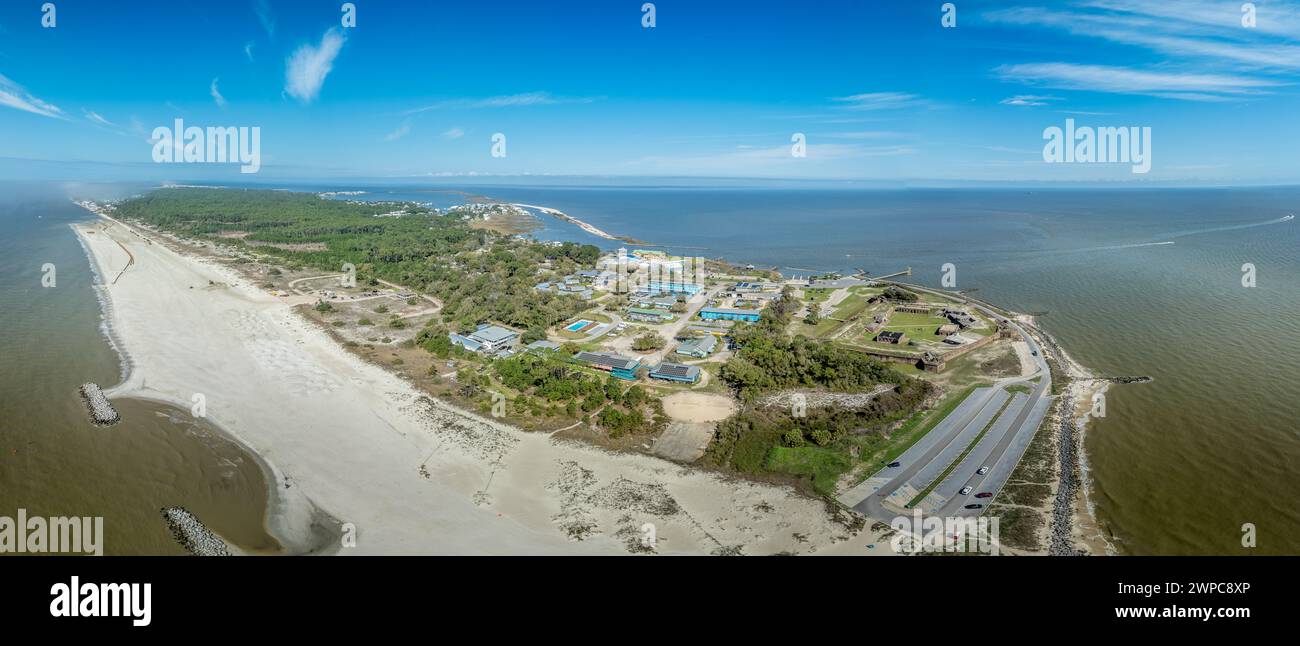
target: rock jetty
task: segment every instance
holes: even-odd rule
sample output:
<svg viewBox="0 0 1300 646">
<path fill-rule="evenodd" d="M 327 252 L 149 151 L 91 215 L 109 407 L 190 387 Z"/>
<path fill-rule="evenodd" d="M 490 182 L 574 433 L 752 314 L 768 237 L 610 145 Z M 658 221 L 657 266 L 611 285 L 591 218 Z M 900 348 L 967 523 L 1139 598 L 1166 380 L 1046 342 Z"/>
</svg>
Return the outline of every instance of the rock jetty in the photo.
<svg viewBox="0 0 1300 646">
<path fill-rule="evenodd" d="M 195 516 L 183 507 L 172 506 L 161 509 L 162 516 L 168 524 L 174 537 L 180 545 L 193 555 L 198 556 L 232 556 L 226 543 L 209 529 Z"/>
<path fill-rule="evenodd" d="M 119 415 L 107 398 L 99 385 L 92 383 L 85 383 L 80 388 L 80 393 L 88 408 L 93 423 L 102 426 L 107 426 L 115 424 L 120 421 Z"/>
</svg>

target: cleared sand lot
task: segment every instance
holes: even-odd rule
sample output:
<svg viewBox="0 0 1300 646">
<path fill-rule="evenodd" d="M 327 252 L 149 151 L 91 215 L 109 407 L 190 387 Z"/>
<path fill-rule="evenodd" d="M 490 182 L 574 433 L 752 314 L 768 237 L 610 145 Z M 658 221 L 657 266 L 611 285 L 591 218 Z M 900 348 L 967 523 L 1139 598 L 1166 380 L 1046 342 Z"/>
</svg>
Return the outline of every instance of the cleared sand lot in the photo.
<svg viewBox="0 0 1300 646">
<path fill-rule="evenodd" d="M 286 305 L 215 261 L 184 254 L 158 239 L 141 238 L 118 223 L 98 222 L 77 227 L 102 276 L 115 277 L 127 263 L 126 247 L 136 259 L 114 285 L 105 286 L 110 327 L 131 365 L 129 379 L 107 391 L 110 398 L 145 397 L 189 409 L 201 394 L 208 419 L 262 457 L 274 487 L 268 527 L 290 553 L 384 554 L 687 553 L 810 553 L 837 544 L 843 548 L 854 533 L 820 501 L 799 496 L 789 489 L 729 479 L 643 455 L 613 453 L 521 431 L 456 409 L 429 397 L 395 375 L 352 355 Z M 677 412 L 700 420 L 726 414 L 720 402 L 686 397 Z M 342 548 L 338 537 L 355 528 L 356 547 Z"/>
</svg>

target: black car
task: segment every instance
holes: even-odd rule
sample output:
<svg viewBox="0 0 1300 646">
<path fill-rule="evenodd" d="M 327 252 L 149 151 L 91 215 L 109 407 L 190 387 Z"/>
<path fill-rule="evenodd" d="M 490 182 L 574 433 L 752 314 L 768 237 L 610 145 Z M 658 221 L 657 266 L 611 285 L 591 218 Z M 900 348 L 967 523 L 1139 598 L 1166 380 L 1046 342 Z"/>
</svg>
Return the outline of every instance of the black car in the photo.
<svg viewBox="0 0 1300 646">
<path fill-rule="evenodd" d="M 982 509 L 984 505 L 980 504 L 976 504 L 972 503 L 974 504 L 969 504 L 964 506 L 965 509 L 975 510 L 976 509 Z"/>
<path fill-rule="evenodd" d="M 897 461 L 893 462 L 892 462 L 887 465 L 890 468 L 896 468 L 902 465 L 901 464 L 901 463 Z"/>
</svg>

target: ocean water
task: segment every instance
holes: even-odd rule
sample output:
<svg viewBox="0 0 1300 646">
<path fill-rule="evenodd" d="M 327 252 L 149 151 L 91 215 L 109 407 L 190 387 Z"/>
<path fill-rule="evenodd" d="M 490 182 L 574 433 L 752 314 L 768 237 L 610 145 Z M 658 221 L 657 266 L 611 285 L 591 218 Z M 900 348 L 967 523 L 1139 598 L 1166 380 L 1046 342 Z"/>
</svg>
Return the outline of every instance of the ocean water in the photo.
<svg viewBox="0 0 1300 646">
<path fill-rule="evenodd" d="M 1077 360 L 1102 375 L 1150 375 L 1154 382 L 1113 387 L 1107 396 L 1106 418 L 1094 420 L 1086 444 L 1098 520 L 1119 552 L 1133 554 L 1300 554 L 1300 495 L 1293 483 L 1300 470 L 1300 289 L 1300 220 L 1282 220 L 1300 209 L 1300 188 L 1267 188 L 1208 190 L 816 190 L 479 187 L 473 190 L 494 198 L 556 208 L 606 231 L 665 245 L 672 251 L 779 268 L 787 275 L 862 269 L 880 275 L 911 267 L 913 282 L 939 287 L 943 264 L 954 264 L 958 288 L 1017 311 L 1042 314 L 1041 323 Z M 613 247 L 619 245 L 551 221 L 540 235 Z M 1249 522 L 1257 528 L 1257 548 L 1242 548 L 1242 526 Z M 1243 264 L 1255 266 L 1256 287 L 1243 287 Z"/>
<path fill-rule="evenodd" d="M 120 381 L 124 366 L 102 330 L 101 311 L 88 258 L 69 225 L 94 217 L 70 202 L 70 196 L 110 198 L 122 196 L 138 187 L 71 185 L 0 185 L 0 290 L 0 309 L 4 332 L 0 337 L 0 516 L 15 517 L 20 507 L 31 516 L 103 516 L 105 554 L 183 554 L 158 511 L 164 506 L 183 505 L 225 538 L 251 552 L 274 552 L 279 546 L 263 527 L 269 490 L 261 468 L 247 451 L 210 426 L 192 418 L 189 411 L 149 402 L 118 399 L 113 402 L 124 421 L 105 428 L 93 426 L 76 388 L 88 380 L 109 388 Z M 55 265 L 55 287 L 42 287 L 43 264 Z"/>
</svg>

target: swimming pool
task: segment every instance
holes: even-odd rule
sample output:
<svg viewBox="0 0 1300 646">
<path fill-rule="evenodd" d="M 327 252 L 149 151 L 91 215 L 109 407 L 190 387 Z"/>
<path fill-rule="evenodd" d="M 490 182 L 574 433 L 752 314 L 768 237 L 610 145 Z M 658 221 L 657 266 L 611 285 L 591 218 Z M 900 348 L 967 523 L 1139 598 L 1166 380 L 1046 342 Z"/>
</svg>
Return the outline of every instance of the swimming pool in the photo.
<svg viewBox="0 0 1300 646">
<path fill-rule="evenodd" d="M 571 324 L 564 329 L 575 332 L 579 331 L 584 328 L 593 323 L 592 321 L 583 319 L 575 322 Z"/>
</svg>

